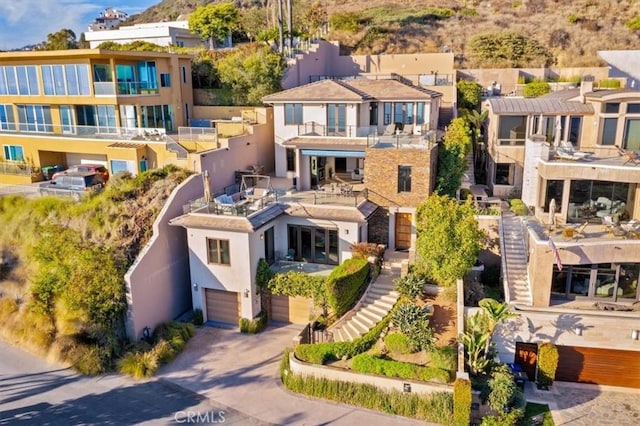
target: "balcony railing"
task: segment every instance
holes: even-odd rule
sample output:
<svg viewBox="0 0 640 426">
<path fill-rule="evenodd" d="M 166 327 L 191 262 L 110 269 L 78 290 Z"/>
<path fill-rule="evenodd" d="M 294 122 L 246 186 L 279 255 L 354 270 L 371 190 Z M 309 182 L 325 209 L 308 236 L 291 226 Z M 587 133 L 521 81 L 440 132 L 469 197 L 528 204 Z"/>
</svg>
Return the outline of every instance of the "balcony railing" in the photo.
<svg viewBox="0 0 640 426">
<path fill-rule="evenodd" d="M 157 87 L 153 87 L 147 82 L 94 82 L 94 90 L 96 95 L 108 96 L 121 95 L 155 95 L 159 93 Z"/>
<path fill-rule="evenodd" d="M 201 142 L 217 142 L 217 128 L 201 127 L 178 127 L 178 138 L 180 142 L 186 141 Z"/>
<path fill-rule="evenodd" d="M 16 175 L 27 176 L 31 175 L 32 170 L 30 166 L 23 162 L 0 162 L 0 174 L 5 175 Z"/>
<path fill-rule="evenodd" d="M 354 126 L 350 125 L 340 126 L 329 126 L 315 122 L 308 122 L 298 126 L 298 136 L 305 136 L 328 137 L 346 137 L 344 138 L 366 137 L 373 132 L 377 131 L 377 126 Z"/>
<path fill-rule="evenodd" d="M 125 140 L 166 141 L 166 130 L 163 128 L 126 128 L 111 126 L 59 125 L 36 123 L 0 123 L 0 134 L 6 134 L 30 136 L 37 135 L 70 138 L 104 139 Z"/>
<path fill-rule="evenodd" d="M 380 149 L 397 148 L 395 149 L 406 148 L 431 149 L 436 145 L 436 132 L 432 130 L 421 134 L 408 134 L 380 135 L 374 133 L 367 136 L 367 147 L 372 148 Z"/>
</svg>

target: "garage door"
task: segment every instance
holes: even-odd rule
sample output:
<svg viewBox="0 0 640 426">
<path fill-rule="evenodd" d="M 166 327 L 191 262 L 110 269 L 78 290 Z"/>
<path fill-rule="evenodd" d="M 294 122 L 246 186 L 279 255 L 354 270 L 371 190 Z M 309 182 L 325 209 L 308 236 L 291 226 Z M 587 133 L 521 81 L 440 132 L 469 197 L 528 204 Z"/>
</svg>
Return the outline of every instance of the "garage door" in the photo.
<svg viewBox="0 0 640 426">
<path fill-rule="evenodd" d="M 238 325 L 240 316 L 239 307 L 240 309 L 240 294 L 236 292 L 232 292 L 217 290 L 205 289 L 207 320 L 212 321 Z"/>
<path fill-rule="evenodd" d="M 77 165 L 82 164 L 99 164 L 107 166 L 107 156 L 98 154 L 85 154 L 67 153 L 66 156 L 67 166 Z"/>
<path fill-rule="evenodd" d="M 558 345 L 559 361 L 555 380 L 574 382 L 589 383 L 605 385 L 640 388 L 640 351 L 631 351 Z"/>
<path fill-rule="evenodd" d="M 300 297 L 276 296 L 275 295 L 271 297 L 271 320 L 278 322 L 285 322 L 297 324 L 307 324 L 310 318 L 312 303 L 311 299 Z"/>
</svg>

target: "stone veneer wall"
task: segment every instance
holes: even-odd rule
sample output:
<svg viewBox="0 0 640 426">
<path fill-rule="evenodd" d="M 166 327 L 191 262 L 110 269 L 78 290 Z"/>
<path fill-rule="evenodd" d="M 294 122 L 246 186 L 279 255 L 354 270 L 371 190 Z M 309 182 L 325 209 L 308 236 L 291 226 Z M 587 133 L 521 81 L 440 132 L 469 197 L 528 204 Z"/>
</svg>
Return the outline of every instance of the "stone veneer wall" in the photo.
<svg viewBox="0 0 640 426">
<path fill-rule="evenodd" d="M 379 207 L 369 219 L 368 224 L 368 232 L 367 241 L 371 243 L 383 244 L 388 247 L 389 241 L 389 213 L 388 208 L 383 207 Z"/>
<path fill-rule="evenodd" d="M 365 181 L 369 200 L 381 206 L 415 207 L 426 199 L 435 187 L 437 167 L 437 144 L 427 148 L 423 146 L 416 148 L 409 147 L 401 148 L 366 148 Z M 399 165 L 411 166 L 411 192 L 398 192 L 398 169 Z"/>
</svg>

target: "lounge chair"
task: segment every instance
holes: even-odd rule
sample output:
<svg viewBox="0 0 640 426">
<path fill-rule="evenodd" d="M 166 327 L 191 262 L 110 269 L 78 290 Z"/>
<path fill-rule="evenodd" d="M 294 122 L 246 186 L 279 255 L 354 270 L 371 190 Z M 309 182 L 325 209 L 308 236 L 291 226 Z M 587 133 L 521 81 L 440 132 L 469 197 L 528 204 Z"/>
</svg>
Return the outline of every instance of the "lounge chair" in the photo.
<svg viewBox="0 0 640 426">
<path fill-rule="evenodd" d="M 572 142 L 568 141 L 561 141 L 560 146 L 564 152 L 579 158 L 587 158 L 589 157 L 594 153 L 577 150 L 576 150 Z"/>
<path fill-rule="evenodd" d="M 626 160 L 624 164 L 625 165 L 630 162 L 634 165 L 636 165 L 640 164 L 640 155 L 635 151 L 631 150 L 627 150 L 620 147 L 618 147 L 618 152 L 619 150 L 620 155 L 626 158 Z"/>
</svg>

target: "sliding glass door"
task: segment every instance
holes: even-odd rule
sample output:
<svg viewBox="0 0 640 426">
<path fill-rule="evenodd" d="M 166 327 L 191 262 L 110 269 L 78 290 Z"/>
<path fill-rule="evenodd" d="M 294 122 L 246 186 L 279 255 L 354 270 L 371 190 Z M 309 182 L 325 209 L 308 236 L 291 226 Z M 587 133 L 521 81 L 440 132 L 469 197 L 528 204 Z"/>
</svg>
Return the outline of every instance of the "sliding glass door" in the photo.
<svg viewBox="0 0 640 426">
<path fill-rule="evenodd" d="M 338 251 L 338 231 L 334 229 L 328 229 L 317 227 L 294 225 L 288 225 L 288 236 L 289 248 L 295 251 L 294 259 L 298 261 L 327 264 L 338 264 L 339 260 Z"/>
</svg>

